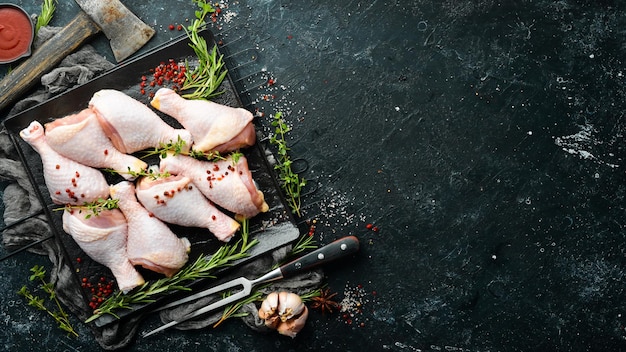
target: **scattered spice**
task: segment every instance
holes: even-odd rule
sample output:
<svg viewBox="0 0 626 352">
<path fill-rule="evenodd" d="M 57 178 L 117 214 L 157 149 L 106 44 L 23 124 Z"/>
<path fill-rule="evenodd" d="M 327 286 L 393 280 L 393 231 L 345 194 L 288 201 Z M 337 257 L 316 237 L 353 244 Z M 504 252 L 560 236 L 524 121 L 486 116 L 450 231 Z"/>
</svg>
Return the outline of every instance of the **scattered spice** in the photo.
<svg viewBox="0 0 626 352">
<path fill-rule="evenodd" d="M 367 223 L 365 227 L 367 227 L 365 228 L 374 232 L 378 232 L 379 230 L 379 228 L 373 224 L 371 223 Z"/>
<path fill-rule="evenodd" d="M 179 91 L 185 82 L 186 79 L 185 75 L 186 69 L 184 63 L 180 63 L 173 59 L 170 59 L 166 62 L 162 62 L 149 70 L 150 76 L 142 75 L 139 84 L 139 90 L 142 95 L 149 93 L 151 99 L 153 97 L 156 90 L 161 87 L 167 87 L 175 91 Z M 174 25 L 171 25 L 174 30 Z"/>
<path fill-rule="evenodd" d="M 344 297 L 340 303 L 341 318 L 347 325 L 355 325 L 359 327 L 364 327 L 365 323 L 362 315 L 364 307 L 369 303 L 368 294 L 360 283 L 354 287 L 350 287 L 347 283 L 344 292 Z"/>
</svg>

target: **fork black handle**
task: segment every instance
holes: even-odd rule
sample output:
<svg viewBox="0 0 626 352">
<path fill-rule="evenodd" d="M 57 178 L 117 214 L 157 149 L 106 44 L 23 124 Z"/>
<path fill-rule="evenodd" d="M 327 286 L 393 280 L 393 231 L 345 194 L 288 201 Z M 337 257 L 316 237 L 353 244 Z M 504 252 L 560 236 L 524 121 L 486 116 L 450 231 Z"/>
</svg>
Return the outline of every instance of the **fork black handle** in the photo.
<svg viewBox="0 0 626 352">
<path fill-rule="evenodd" d="M 285 277 L 289 277 L 309 270 L 316 266 L 321 265 L 357 252 L 359 248 L 359 240 L 354 236 L 347 236 L 337 240 L 303 256 L 282 266 L 279 268 L 284 278 Z"/>
</svg>

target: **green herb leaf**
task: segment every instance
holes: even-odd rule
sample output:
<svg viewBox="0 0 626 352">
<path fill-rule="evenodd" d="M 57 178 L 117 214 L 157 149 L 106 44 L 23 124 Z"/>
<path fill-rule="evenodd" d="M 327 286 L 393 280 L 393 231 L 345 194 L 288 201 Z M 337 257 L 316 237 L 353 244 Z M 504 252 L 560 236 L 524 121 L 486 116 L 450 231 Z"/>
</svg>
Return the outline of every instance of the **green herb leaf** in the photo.
<svg viewBox="0 0 626 352">
<path fill-rule="evenodd" d="M 36 35 L 41 27 L 48 25 L 52 18 L 55 11 L 55 0 L 44 0 L 41 8 L 41 12 L 37 18 L 35 30 Z"/>
</svg>

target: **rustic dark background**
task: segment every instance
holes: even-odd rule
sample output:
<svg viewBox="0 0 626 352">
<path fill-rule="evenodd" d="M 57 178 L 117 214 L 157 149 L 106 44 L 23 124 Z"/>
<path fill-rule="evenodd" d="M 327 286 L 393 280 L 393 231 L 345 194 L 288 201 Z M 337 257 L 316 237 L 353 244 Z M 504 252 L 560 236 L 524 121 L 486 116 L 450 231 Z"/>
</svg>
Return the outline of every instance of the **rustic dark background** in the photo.
<svg viewBox="0 0 626 352">
<path fill-rule="evenodd" d="M 304 219 L 316 220 L 315 236 L 322 244 L 352 233 L 361 239 L 362 249 L 354 262 L 326 269 L 328 285 L 344 301 L 346 312 L 337 314 L 312 313 L 304 330 L 295 339 L 253 332 L 236 320 L 213 330 L 186 332 L 172 331 L 134 342 L 131 351 L 173 350 L 292 351 L 325 349 L 351 351 L 626 351 L 626 306 L 624 302 L 625 226 L 625 62 L 626 3 L 618 1 L 587 2 L 570 0 L 478 1 L 449 0 L 349 1 L 228 0 L 212 29 L 221 40 L 245 101 L 264 114 L 256 123 L 267 135 L 270 115 L 282 110 L 293 129 L 290 135 L 292 157 L 301 158 L 310 193 L 303 198 Z M 79 324 L 80 338 L 66 338 L 48 317 L 26 305 L 15 293 L 26 281 L 32 264 L 47 264 L 47 258 L 25 253 L 0 263 L 0 349 L 89 351 L 98 348 L 88 330 Z M 169 24 L 186 24 L 196 10 L 191 1 L 127 1 L 123 2 L 158 32 L 145 51 L 182 34 L 168 29 Z M 72 1 L 60 1 L 53 25 L 63 25 L 78 9 Z M 92 43 L 106 56 L 112 57 L 102 36 Z M 19 3 L 30 13 L 38 12 L 39 0 Z M 157 320 L 147 320 L 145 328 L 157 326 Z"/>
</svg>

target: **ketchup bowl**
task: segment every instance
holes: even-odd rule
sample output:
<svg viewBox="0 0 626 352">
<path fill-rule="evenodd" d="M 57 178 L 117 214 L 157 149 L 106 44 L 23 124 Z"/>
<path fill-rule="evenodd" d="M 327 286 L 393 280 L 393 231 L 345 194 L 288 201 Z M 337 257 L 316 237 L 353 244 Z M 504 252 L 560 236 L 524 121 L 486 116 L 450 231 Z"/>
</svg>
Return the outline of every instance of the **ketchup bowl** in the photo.
<svg viewBox="0 0 626 352">
<path fill-rule="evenodd" d="M 31 55 L 31 48 L 34 37 L 34 26 L 27 12 L 17 5 L 2 3 L 0 6 L 0 64 L 10 63 L 27 56 Z"/>
</svg>

